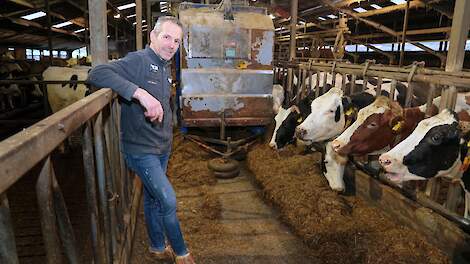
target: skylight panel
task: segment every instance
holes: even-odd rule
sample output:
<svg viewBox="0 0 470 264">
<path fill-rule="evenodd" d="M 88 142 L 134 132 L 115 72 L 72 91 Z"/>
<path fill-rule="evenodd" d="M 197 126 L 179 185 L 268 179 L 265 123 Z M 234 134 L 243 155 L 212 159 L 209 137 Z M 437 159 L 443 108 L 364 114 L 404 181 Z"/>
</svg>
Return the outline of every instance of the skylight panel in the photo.
<svg viewBox="0 0 470 264">
<path fill-rule="evenodd" d="M 46 13 L 41 11 L 40 11 L 38 12 L 37 12 L 27 15 L 20 17 L 27 20 L 33 20 L 40 17 L 46 16 Z"/>
<path fill-rule="evenodd" d="M 376 4 L 371 4 L 370 6 L 376 9 L 382 9 L 382 7 Z"/>
<path fill-rule="evenodd" d="M 336 19 L 338 17 L 332 14 L 326 16 L 332 19 Z"/>
<path fill-rule="evenodd" d="M 68 21 L 54 25 L 53 26 L 53 27 L 58 28 L 60 28 L 73 24 L 72 22 Z"/>
<path fill-rule="evenodd" d="M 367 10 L 361 7 L 357 7 L 359 8 L 354 8 L 353 10 L 359 13 L 363 13 L 368 11 Z"/>
<path fill-rule="evenodd" d="M 406 0 L 389 0 L 392 2 L 398 5 L 398 4 L 402 4 L 406 3 Z"/>
<path fill-rule="evenodd" d="M 119 9 L 117 10 L 122 10 L 131 8 L 136 6 L 136 5 L 135 3 L 132 3 L 128 4 L 116 7 Z"/>
</svg>

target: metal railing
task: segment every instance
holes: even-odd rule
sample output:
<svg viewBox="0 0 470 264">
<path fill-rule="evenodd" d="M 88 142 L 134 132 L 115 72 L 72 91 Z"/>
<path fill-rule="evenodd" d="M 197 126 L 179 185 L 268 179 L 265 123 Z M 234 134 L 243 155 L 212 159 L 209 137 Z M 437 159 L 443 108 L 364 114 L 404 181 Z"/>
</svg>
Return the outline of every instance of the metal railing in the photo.
<svg viewBox="0 0 470 264">
<path fill-rule="evenodd" d="M 110 89 L 102 89 L 77 102 L 7 139 L 0 143 L 0 263 L 19 263 L 7 194 L 10 187 L 35 167 L 40 166 L 40 171 L 36 184 L 36 190 L 43 241 L 46 253 L 47 263 L 83 263 L 82 254 L 75 238 L 76 231 L 72 225 L 62 191 L 55 174 L 52 152 L 74 132 L 80 132 L 82 140 L 82 151 L 87 203 L 90 222 L 91 248 L 94 263 L 128 263 L 129 261 L 142 187 L 140 181 L 126 169 L 120 153 L 119 134 L 119 106 L 117 98 Z"/>
<path fill-rule="evenodd" d="M 426 102 L 426 116 L 429 116 L 433 96 L 441 88 L 441 98 L 439 110 L 445 108 L 454 109 L 457 95 L 457 90 L 470 91 L 470 72 L 444 72 L 446 71 L 425 68 L 421 63 L 415 63 L 410 67 L 402 67 L 375 65 L 373 61 L 369 61 L 362 65 L 347 63 L 339 61 L 325 61 L 321 58 L 298 62 L 286 61 L 276 61 L 274 69 L 274 82 L 283 85 L 286 90 L 289 102 L 294 98 L 297 103 L 303 97 L 307 95 L 307 83 L 315 92 L 315 98 L 321 95 L 321 91 L 326 92 L 327 86 L 327 74 L 341 74 L 341 84 L 337 84 L 347 95 L 367 89 L 367 78 L 377 78 L 375 89 L 377 97 L 381 94 L 382 79 L 391 79 L 390 99 L 394 98 L 397 82 L 421 82 L 430 84 Z M 424 194 L 416 193 L 411 194 L 402 189 L 402 193 L 409 197 L 414 195 L 415 201 L 438 212 L 445 217 L 468 229 L 470 228 L 469 221 L 456 213 L 459 203 L 464 200 L 459 182 L 446 182 L 440 178 L 434 178 L 429 180 Z M 448 188 L 447 197 L 443 206 L 437 202 L 440 190 Z M 405 106 L 410 107 L 413 92 L 411 85 L 408 85 Z M 355 83 L 357 79 L 364 79 L 363 84 L 358 87 Z M 393 186 L 393 184 L 381 178 L 381 181 Z M 332 86 L 335 86 L 335 78 L 332 78 Z M 321 84 L 319 76 L 324 76 Z M 360 163 L 361 168 L 368 166 Z M 318 77 L 313 80 L 314 73 Z M 297 77 L 295 82 L 293 76 Z"/>
</svg>

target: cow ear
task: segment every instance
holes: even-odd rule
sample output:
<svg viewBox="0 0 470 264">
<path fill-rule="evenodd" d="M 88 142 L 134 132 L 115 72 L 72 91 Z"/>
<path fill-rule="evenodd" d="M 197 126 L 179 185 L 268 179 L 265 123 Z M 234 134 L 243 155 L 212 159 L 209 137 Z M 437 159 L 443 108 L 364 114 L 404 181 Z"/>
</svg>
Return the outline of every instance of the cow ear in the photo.
<svg viewBox="0 0 470 264">
<path fill-rule="evenodd" d="M 403 128 L 404 123 L 403 118 L 402 116 L 394 116 L 390 119 L 389 124 L 389 126 L 392 130 L 395 133 L 399 133 Z"/>
<path fill-rule="evenodd" d="M 341 112 L 340 105 L 338 105 L 336 110 L 335 113 L 335 122 L 339 122 L 339 121 L 341 117 Z"/>
<path fill-rule="evenodd" d="M 461 131 L 459 126 L 457 122 L 453 122 L 451 126 L 451 129 L 448 131 L 447 136 L 450 139 L 454 139 L 460 137 Z"/>
</svg>

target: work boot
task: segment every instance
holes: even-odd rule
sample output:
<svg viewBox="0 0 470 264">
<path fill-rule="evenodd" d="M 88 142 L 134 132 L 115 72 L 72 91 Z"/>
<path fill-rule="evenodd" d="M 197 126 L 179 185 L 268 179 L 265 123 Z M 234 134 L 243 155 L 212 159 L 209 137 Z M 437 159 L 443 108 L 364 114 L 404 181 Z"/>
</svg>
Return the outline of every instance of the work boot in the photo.
<svg viewBox="0 0 470 264">
<path fill-rule="evenodd" d="M 175 263 L 176 264 L 195 264 L 195 262 L 193 258 L 190 253 L 185 254 L 187 255 L 181 256 L 176 256 Z"/>
<path fill-rule="evenodd" d="M 173 260 L 175 256 L 175 255 L 170 245 L 166 245 L 164 250 L 163 251 L 159 251 L 154 249 L 151 247 L 149 247 L 149 251 L 156 259 L 161 260 Z"/>
</svg>

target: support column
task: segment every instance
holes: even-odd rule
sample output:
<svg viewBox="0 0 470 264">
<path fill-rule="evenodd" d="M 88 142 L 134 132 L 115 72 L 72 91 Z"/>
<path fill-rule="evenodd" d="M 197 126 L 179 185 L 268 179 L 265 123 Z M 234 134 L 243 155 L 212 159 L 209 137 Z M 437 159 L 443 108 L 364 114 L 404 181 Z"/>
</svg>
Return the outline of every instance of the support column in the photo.
<svg viewBox="0 0 470 264">
<path fill-rule="evenodd" d="M 92 67 L 103 64 L 108 62 L 108 51 L 107 28 L 107 20 L 106 5 L 106 1 L 98 0 L 88 0 L 89 12 L 89 18 L 90 40 L 90 52 L 92 55 Z"/>
<path fill-rule="evenodd" d="M 297 24 L 298 6 L 298 0 L 291 0 L 291 7 L 290 34 L 290 42 L 289 57 L 289 61 L 293 61 L 295 59 L 296 55 L 296 28 Z M 288 81 L 287 85 L 288 97 L 289 100 L 292 99 L 293 94 L 292 87 L 293 77 L 293 73 L 292 69 L 289 68 L 288 73 Z"/>
<path fill-rule="evenodd" d="M 48 62 L 49 60 L 49 66 L 52 66 L 52 61 L 53 55 L 52 48 L 52 31 L 51 26 L 52 28 L 51 19 L 50 8 L 49 1 L 47 0 L 45 0 L 46 9 L 47 17 L 48 36 L 48 41 L 49 57 Z"/>
<path fill-rule="evenodd" d="M 409 0 L 407 0 L 406 3 L 405 18 L 404 16 L 403 30 L 401 38 L 402 42 L 401 43 L 401 47 L 399 63 L 399 67 L 402 67 L 403 65 L 404 59 L 404 55 L 406 40 L 406 34 L 408 25 L 409 15 L 409 4 L 410 6 Z"/>
<path fill-rule="evenodd" d="M 450 36 L 449 51 L 447 57 L 445 70 L 448 72 L 462 71 L 465 55 L 465 47 L 470 24 L 470 1 L 464 0 L 456 0 Z M 459 185 L 450 183 L 447 197 L 446 206 L 449 210 L 453 211 L 457 210 L 459 198 L 461 197 L 461 190 Z M 445 107 L 452 109 L 455 107 L 457 90 L 455 86 L 451 86 L 442 93 L 442 100 L 445 100 Z"/>
<path fill-rule="evenodd" d="M 137 0 L 135 1 L 136 5 L 136 23 L 137 23 L 135 27 L 136 37 L 136 50 L 139 50 L 143 48 L 142 31 L 142 0 Z"/>
</svg>

